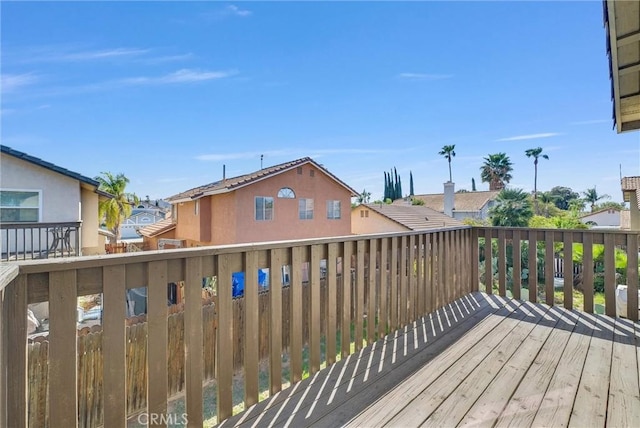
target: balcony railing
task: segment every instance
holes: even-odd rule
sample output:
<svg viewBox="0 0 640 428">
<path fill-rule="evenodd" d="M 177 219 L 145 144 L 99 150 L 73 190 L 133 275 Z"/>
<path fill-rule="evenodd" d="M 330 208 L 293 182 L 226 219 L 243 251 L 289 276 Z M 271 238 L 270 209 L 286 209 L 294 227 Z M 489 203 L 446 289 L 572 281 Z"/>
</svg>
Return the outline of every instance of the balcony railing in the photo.
<svg viewBox="0 0 640 428">
<path fill-rule="evenodd" d="M 430 231 L 151 252 L 60 260 L 35 260 L 5 265 L 13 269 L 0 285 L 1 295 L 0 426 L 24 427 L 35 424 L 35 409 L 46 409 L 38 423 L 47 426 L 125 426 L 128 418 L 142 411 L 148 415 L 169 415 L 175 394 L 180 391 L 189 425 L 199 426 L 212 417 L 203 406 L 203 385 L 214 388 L 215 418 L 219 423 L 232 415 L 234 408 L 234 373 L 242 373 L 245 381 L 240 399 L 246 408 L 256 403 L 261 395 L 273 394 L 364 347 L 471 292 L 483 291 L 555 304 L 554 269 L 559 256 L 564 262 L 564 272 L 573 272 L 574 258 L 582 264 L 584 310 L 594 311 L 594 283 L 602 284 L 605 312 L 615 316 L 615 289 L 617 280 L 625 280 L 629 286 L 628 317 L 637 320 L 638 238 L 636 233 L 462 227 Z M 78 296 L 102 294 L 102 325 L 95 328 L 91 358 L 85 341 L 78 336 L 76 317 Z M 33 349 L 43 343 L 30 344 L 27 332 L 28 304 L 49 301 L 49 329 L 43 362 L 35 363 Z M 127 290 L 146 287 L 146 315 L 138 337 L 144 349 L 132 370 L 132 324 L 125 312 Z M 175 284 L 185 292 L 178 320 L 175 309 L 167 309 L 167 284 Z M 565 275 L 560 293 L 564 307 L 574 307 L 573 275 Z M 231 281 L 235 272 L 244 272 L 244 294 L 234 300 Z M 203 285 L 215 284 L 214 305 L 203 305 Z M 46 379 L 44 393 L 36 394 L 33 380 L 33 372 Z M 259 286 L 258 271 L 268 271 L 268 289 Z M 626 254 L 627 267 L 616 267 L 616 256 Z M 96 380 L 92 383 L 82 374 L 91 369 Z M 604 272 L 593 272 L 601 257 Z M 289 285 L 283 285 L 283 271 L 290 274 Z M 309 282 L 303 281 L 302 272 L 309 270 Z M 158 418 L 157 425 L 166 426 L 167 418 Z M 288 369 L 283 371 L 283 355 L 288 362 Z M 351 274 L 343 274 L 349 265 Z M 616 278 L 616 270 L 625 278 Z"/>
<path fill-rule="evenodd" d="M 80 238 L 81 222 L 64 222 L 60 223 L 0 223 L 0 260 L 6 261 L 75 256 L 81 255 L 80 248 L 81 236 Z"/>
</svg>

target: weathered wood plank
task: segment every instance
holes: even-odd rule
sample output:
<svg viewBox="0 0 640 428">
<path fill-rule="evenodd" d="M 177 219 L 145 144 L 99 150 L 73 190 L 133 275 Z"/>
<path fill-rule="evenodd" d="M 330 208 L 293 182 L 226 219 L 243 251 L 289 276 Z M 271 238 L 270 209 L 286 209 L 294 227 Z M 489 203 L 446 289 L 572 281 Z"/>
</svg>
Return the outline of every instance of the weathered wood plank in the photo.
<svg viewBox="0 0 640 428">
<path fill-rule="evenodd" d="M 569 339 L 539 408 L 533 421 L 533 426 L 565 426 L 569 421 L 573 405 L 577 392 L 580 379 L 590 342 L 591 336 L 590 327 L 579 321 L 575 328 L 575 332 Z M 563 316 L 571 314 L 573 318 L 577 320 L 576 312 L 564 311 Z"/>
<path fill-rule="evenodd" d="M 446 249 L 446 232 L 437 232 L 438 250 L 437 276 L 438 280 L 438 299 L 437 308 L 443 307 L 447 302 L 447 283 L 446 268 L 447 264 L 445 259 Z"/>
<path fill-rule="evenodd" d="M 391 239 L 391 257 L 390 280 L 390 322 L 391 330 L 399 328 L 398 307 L 398 264 L 399 240 L 396 236 Z"/>
<path fill-rule="evenodd" d="M 563 247 L 564 278 L 563 297 L 564 307 L 569 310 L 573 309 L 573 237 L 571 232 L 564 231 L 563 236 L 564 234 Z"/>
<path fill-rule="evenodd" d="M 408 315 L 407 311 L 408 295 L 408 268 L 407 249 L 408 241 L 406 236 L 402 236 L 399 241 L 400 249 L 398 264 L 399 273 L 398 271 L 399 283 L 398 287 L 399 291 L 399 300 L 398 323 L 398 327 L 400 328 L 408 324 Z"/>
<path fill-rule="evenodd" d="M 626 316 L 633 321 L 638 321 L 638 236 L 636 233 L 627 235 L 627 240 L 626 244 L 627 252 L 627 283 L 628 287 L 627 294 L 627 312 Z"/>
<path fill-rule="evenodd" d="M 230 255 L 224 254 L 217 257 L 217 316 L 218 326 L 216 334 L 216 371 L 217 393 L 217 411 L 218 423 L 232 416 L 232 408 L 233 386 L 232 382 L 233 372 L 233 316 L 232 293 L 232 270 L 230 266 Z M 273 278 L 271 278 L 270 287 L 273 287 Z"/>
<path fill-rule="evenodd" d="M 470 290 L 471 292 L 479 290 L 479 239 L 478 228 L 471 229 L 471 288 Z"/>
<path fill-rule="evenodd" d="M 408 257 L 407 269 L 408 283 L 408 290 L 407 294 L 408 302 L 407 306 L 408 314 L 407 320 L 411 323 L 416 320 L 416 306 L 417 300 L 416 279 L 417 260 L 416 262 L 415 254 L 416 236 L 412 234 L 409 238 L 407 255 Z"/>
<path fill-rule="evenodd" d="M 302 277 L 301 273 L 302 261 L 302 247 L 293 247 L 291 256 L 292 260 L 291 270 L 290 299 L 290 311 L 291 315 L 290 336 L 290 363 L 291 383 L 299 382 L 302 378 L 302 349 L 303 337 L 302 326 L 303 322 L 302 307 Z"/>
<path fill-rule="evenodd" d="M 583 290 L 584 298 L 583 309 L 588 313 L 594 313 L 594 284 L 593 280 L 594 276 L 593 259 L 593 239 L 592 234 L 585 234 L 583 237 Z"/>
<path fill-rule="evenodd" d="M 343 245 L 342 270 L 342 297 L 343 301 L 341 331 L 341 354 L 342 358 L 346 358 L 350 353 L 351 333 L 350 329 L 351 321 L 351 267 L 352 245 L 350 242 Z"/>
<path fill-rule="evenodd" d="M 489 230 L 485 229 L 484 231 L 485 235 L 485 244 L 484 251 L 485 259 L 485 292 L 490 295 L 493 294 L 493 277 L 492 256 L 493 258 L 492 240 L 491 235 Z"/>
<path fill-rule="evenodd" d="M 552 231 L 545 231 L 545 259 L 544 263 L 545 283 L 545 303 L 550 306 L 554 306 L 554 271 L 555 267 L 554 232 Z M 565 273 L 567 272 L 565 268 Z"/>
<path fill-rule="evenodd" d="M 369 272 L 368 285 L 369 289 L 368 294 L 367 323 L 367 344 L 370 345 L 376 341 L 376 317 L 377 319 L 376 308 L 377 296 L 376 292 L 377 270 L 377 257 L 378 253 L 377 246 L 377 240 L 372 238 L 369 242 L 369 266 L 368 270 Z"/>
<path fill-rule="evenodd" d="M 356 245 L 356 276 L 355 299 L 355 321 L 354 319 L 355 350 L 358 351 L 363 348 L 363 331 L 364 313 L 365 265 L 365 258 L 366 250 L 365 246 L 366 242 L 363 240 L 359 240 Z"/>
<path fill-rule="evenodd" d="M 528 278 L 529 295 L 528 298 L 530 302 L 537 302 L 537 249 L 536 230 L 529 230 L 528 235 L 529 252 L 528 253 L 528 267 L 529 271 Z"/>
<path fill-rule="evenodd" d="M 389 279 L 388 272 L 388 258 L 389 238 L 382 238 L 380 244 L 380 302 L 378 328 L 378 337 L 381 338 L 386 334 L 389 327 L 389 319 L 387 299 L 389 289 L 388 284 Z"/>
<path fill-rule="evenodd" d="M 77 377 L 76 325 L 77 321 L 77 303 L 76 270 L 50 272 L 49 312 L 50 316 L 49 347 L 49 390 L 50 427 L 78 427 Z M 166 291 L 165 293 L 165 309 L 166 307 Z"/>
<path fill-rule="evenodd" d="M 328 244 L 327 269 L 327 294 L 328 296 L 327 301 L 328 311 L 326 336 L 327 350 L 326 354 L 327 364 L 332 364 L 335 362 L 337 353 L 336 346 L 337 314 L 337 264 L 338 252 L 336 243 Z"/>
<path fill-rule="evenodd" d="M 521 257 L 522 252 L 521 249 L 521 240 L 520 231 L 515 230 L 512 237 L 513 271 L 513 287 L 512 291 L 514 299 L 519 300 L 521 299 L 521 274 L 522 270 Z"/>
<path fill-rule="evenodd" d="M 497 241 L 498 245 L 498 287 L 500 296 L 506 296 L 506 242 L 505 233 L 504 229 L 498 229 L 498 237 Z"/>
<path fill-rule="evenodd" d="M 167 263 L 163 261 L 148 262 L 148 282 L 147 347 L 148 364 L 147 391 L 147 402 L 149 415 L 167 415 L 168 386 L 168 369 L 167 365 L 168 345 L 167 304 Z M 156 419 L 154 425 L 150 417 L 150 425 L 159 426 L 166 426 L 166 420 Z"/>
<path fill-rule="evenodd" d="M 609 380 L 611 369 L 611 365 L 613 341 L 613 320 L 605 319 L 601 316 L 584 313 L 582 318 L 594 325 L 594 329 L 585 362 L 569 422 L 569 427 L 579 428 L 587 426 L 605 426 L 607 413 L 607 399 L 609 388 Z"/>
<path fill-rule="evenodd" d="M 605 291 L 605 314 L 612 317 L 616 317 L 615 294 L 616 282 L 615 277 L 616 273 L 615 266 L 615 242 L 614 240 L 615 236 L 610 234 L 605 234 L 604 237 L 604 271 L 605 279 L 604 283 Z"/>
<path fill-rule="evenodd" d="M 613 427 L 628 427 L 637 426 L 640 419 L 640 388 L 638 383 L 636 346 L 634 324 L 628 320 L 617 318 L 615 322 L 615 327 L 610 379 L 606 425 Z"/>
<path fill-rule="evenodd" d="M 270 298 L 270 314 L 269 331 L 270 333 L 269 362 L 270 372 L 269 370 L 270 392 L 272 395 L 278 392 L 282 389 L 282 265 L 282 250 L 278 249 L 273 249 L 270 253 L 270 266 L 269 270 L 270 278 L 269 284 L 270 290 L 269 294 Z"/>
<path fill-rule="evenodd" d="M 310 374 L 314 374 L 320 369 L 321 357 L 321 343 L 320 330 L 321 322 L 320 299 L 320 262 L 322 251 L 322 245 L 313 245 L 311 248 L 310 273 L 310 326 L 309 344 L 310 356 Z"/>
<path fill-rule="evenodd" d="M 245 389 L 244 394 L 245 406 L 249 407 L 258 402 L 259 390 L 259 316 L 258 275 L 258 254 L 254 251 L 244 253 L 244 265 L 245 277 L 244 300 L 245 307 L 244 316 L 244 329 L 243 333 L 244 357 L 244 371 Z"/>
<path fill-rule="evenodd" d="M 3 365 L 2 370 L 6 370 L 7 389 L 6 394 L 7 418 L 16 428 L 23 428 L 27 426 L 28 399 L 27 380 L 28 373 L 27 356 L 27 309 L 28 277 L 24 274 L 17 277 L 3 291 L 2 311 L 4 335 L 2 339 L 6 338 L 8 342 L 3 342 L 2 352 L 4 352 L 3 361 L 7 364 L 6 369 Z M 75 340 L 72 347 L 75 351 Z"/>
<path fill-rule="evenodd" d="M 104 426 L 126 426 L 126 338 L 125 333 L 126 329 L 125 322 L 125 269 L 123 265 L 105 266 L 102 273 L 102 281 L 105 286 L 103 292 L 103 350 L 108 350 L 107 358 L 103 358 L 104 406 Z"/>
</svg>

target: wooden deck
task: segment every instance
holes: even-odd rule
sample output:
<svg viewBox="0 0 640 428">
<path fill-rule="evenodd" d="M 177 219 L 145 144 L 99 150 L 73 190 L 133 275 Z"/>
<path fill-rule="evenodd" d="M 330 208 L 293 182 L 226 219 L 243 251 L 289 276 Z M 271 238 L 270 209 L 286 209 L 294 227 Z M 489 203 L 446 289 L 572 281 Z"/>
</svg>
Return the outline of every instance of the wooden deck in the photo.
<svg viewBox="0 0 640 428">
<path fill-rule="evenodd" d="M 627 427 L 640 426 L 639 366 L 640 362 L 640 324 L 626 320 L 473 293 L 458 300 L 400 332 L 386 337 L 361 351 L 225 421 L 221 426 L 323 426 L 379 427 L 384 426 L 567 426 L 585 427 L 598 426 Z"/>
</svg>

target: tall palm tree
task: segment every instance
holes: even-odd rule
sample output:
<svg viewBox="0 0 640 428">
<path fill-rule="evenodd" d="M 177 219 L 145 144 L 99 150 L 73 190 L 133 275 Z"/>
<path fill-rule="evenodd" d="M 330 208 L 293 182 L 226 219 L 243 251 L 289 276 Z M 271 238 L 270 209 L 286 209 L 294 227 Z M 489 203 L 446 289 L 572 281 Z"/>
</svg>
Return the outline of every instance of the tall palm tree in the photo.
<svg viewBox="0 0 640 428">
<path fill-rule="evenodd" d="M 600 200 L 605 199 L 610 199 L 610 195 L 604 194 L 598 195 L 595 185 L 594 188 L 589 188 L 583 192 L 585 202 L 590 204 L 591 212 L 593 212 L 595 208 L 596 203 Z"/>
<path fill-rule="evenodd" d="M 534 157 L 534 201 L 538 202 L 537 201 L 537 172 L 539 157 L 547 160 L 549 159 L 548 155 L 542 154 L 542 150 L 541 146 L 536 148 L 525 150 L 526 157 Z"/>
<path fill-rule="evenodd" d="M 484 158 L 484 163 L 481 167 L 481 178 L 483 182 L 488 182 L 490 186 L 490 190 L 502 190 L 512 177 L 511 173 L 513 170 L 512 164 L 509 157 L 505 153 L 489 154 L 488 157 Z"/>
<path fill-rule="evenodd" d="M 443 156 L 448 160 L 449 174 L 449 182 L 452 182 L 451 161 L 453 159 L 451 158 L 456 156 L 455 149 L 455 145 L 445 145 L 438 154 Z"/>
<path fill-rule="evenodd" d="M 124 219 L 131 215 L 132 208 L 132 204 L 139 204 L 139 199 L 135 194 L 126 192 L 126 187 L 130 180 L 121 173 L 114 175 L 109 172 L 102 172 L 100 176 L 95 177 L 95 180 L 99 182 L 99 189 L 114 196 L 99 203 L 99 214 L 101 219 L 103 219 L 106 226 L 114 234 L 116 243 L 120 238 L 120 225 Z"/>
<path fill-rule="evenodd" d="M 364 204 L 369 203 L 371 194 L 370 192 L 366 191 L 366 189 L 363 189 L 363 192 L 358 195 L 357 199 L 357 203 L 360 204 Z"/>
<path fill-rule="evenodd" d="M 529 221 L 533 216 L 532 204 L 529 195 L 521 189 L 503 189 L 498 195 L 496 199 L 496 204 L 489 210 L 492 226 L 517 227 L 524 227 L 528 226 Z"/>
</svg>

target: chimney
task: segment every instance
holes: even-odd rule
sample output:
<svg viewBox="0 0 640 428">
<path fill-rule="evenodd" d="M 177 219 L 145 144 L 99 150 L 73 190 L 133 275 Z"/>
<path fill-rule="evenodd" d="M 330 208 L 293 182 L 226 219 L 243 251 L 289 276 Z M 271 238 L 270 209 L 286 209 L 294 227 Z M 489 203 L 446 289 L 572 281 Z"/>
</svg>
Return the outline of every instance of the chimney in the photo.
<svg viewBox="0 0 640 428">
<path fill-rule="evenodd" d="M 224 181 L 226 178 L 226 166 L 227 165 L 223 164 L 223 175 L 222 180 Z"/>
<path fill-rule="evenodd" d="M 453 217 L 454 202 L 455 188 L 455 184 L 449 180 L 448 182 L 444 183 L 444 214 Z"/>
</svg>

